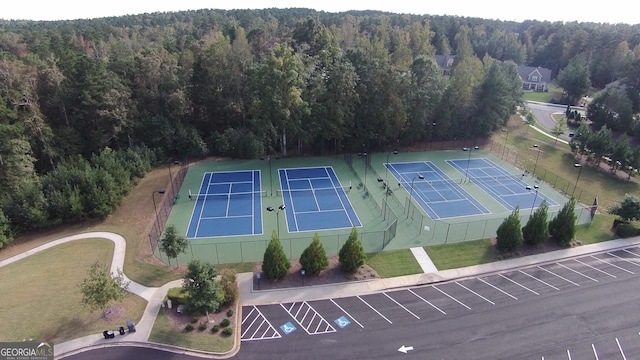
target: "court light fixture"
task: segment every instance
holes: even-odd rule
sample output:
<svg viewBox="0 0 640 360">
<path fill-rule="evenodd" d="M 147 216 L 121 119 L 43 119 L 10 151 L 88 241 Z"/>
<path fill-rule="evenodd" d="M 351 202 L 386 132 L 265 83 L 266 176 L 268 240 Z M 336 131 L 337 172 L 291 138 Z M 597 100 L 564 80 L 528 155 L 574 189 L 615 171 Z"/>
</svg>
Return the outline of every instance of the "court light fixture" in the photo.
<svg viewBox="0 0 640 360">
<path fill-rule="evenodd" d="M 280 234 L 279 217 L 279 212 L 285 210 L 286 206 L 283 204 L 276 209 L 271 206 L 268 206 L 266 209 L 267 211 L 272 212 L 276 212 L 277 224 L 277 230 L 278 238 L 280 238 Z"/>
<path fill-rule="evenodd" d="M 155 190 L 152 194 L 152 197 L 156 219 L 156 225 L 158 233 L 158 235 L 160 235 L 162 231 L 161 230 L 158 214 L 157 208 L 155 200 L 155 195 L 156 193 L 160 194 L 164 194 L 165 193 L 165 189 L 160 189 L 156 191 Z"/>
<path fill-rule="evenodd" d="M 533 188 L 529 185 L 526 186 L 526 190 L 532 191 L 530 190 L 535 190 L 535 194 L 529 217 L 530 219 L 532 215 L 534 210 L 535 204 L 537 199 L 539 186 L 536 183 L 533 187 Z"/>
<path fill-rule="evenodd" d="M 416 176 L 412 179 L 410 191 L 409 203 L 411 203 L 412 195 L 414 187 L 414 181 L 417 179 L 423 180 L 426 178 L 421 174 L 417 174 L 417 176 Z M 407 206 L 407 219 L 409 216 L 409 209 Z"/>
</svg>

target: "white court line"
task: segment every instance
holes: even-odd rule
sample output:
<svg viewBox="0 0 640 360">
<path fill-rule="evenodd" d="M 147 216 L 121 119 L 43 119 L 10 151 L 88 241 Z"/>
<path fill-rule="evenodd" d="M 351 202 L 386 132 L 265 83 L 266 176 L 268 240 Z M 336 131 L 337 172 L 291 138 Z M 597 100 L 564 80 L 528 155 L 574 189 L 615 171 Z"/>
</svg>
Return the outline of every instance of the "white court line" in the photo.
<svg viewBox="0 0 640 360">
<path fill-rule="evenodd" d="M 567 349 L 567 352 L 568 360 L 572 360 L 570 350 Z"/>
<path fill-rule="evenodd" d="M 474 291 L 461 284 L 456 281 L 455 283 L 466 290 L 474 294 L 484 300 L 488 302 L 493 305 L 495 305 L 496 304 L 492 301 L 488 299 Z"/>
<path fill-rule="evenodd" d="M 616 265 L 604 260 L 598 258 L 592 255 L 590 257 L 602 262 L 609 265 L 614 267 L 631 274 L 634 274 L 634 272 L 628 270 Z"/>
<path fill-rule="evenodd" d="M 555 276 L 572 284 L 579 287 L 580 285 L 566 278 L 551 271 L 540 266 L 537 266 L 538 268 Z"/>
<path fill-rule="evenodd" d="M 517 270 L 521 273 L 527 276 L 544 284 L 558 291 L 560 290 L 560 289 L 542 280 L 527 273 L 521 270 Z"/>
<path fill-rule="evenodd" d="M 518 298 L 497 287 L 491 284 L 480 278 L 476 278 L 480 281 L 493 288 L 510 297 L 515 300 L 518 300 Z"/>
<path fill-rule="evenodd" d="M 621 257 L 610 252 L 607 252 L 607 254 L 611 256 L 627 262 L 633 265 L 640 267 L 640 264 L 639 264 L 636 262 L 630 260 L 637 260 L 635 259 L 629 259 Z"/>
<path fill-rule="evenodd" d="M 618 339 L 619 338 L 615 338 L 617 344 L 620 352 L 623 358 L 623 360 L 627 360 L 627 359 L 624 352 Z"/>
<path fill-rule="evenodd" d="M 445 292 L 434 285 L 435 286 L 431 286 L 435 289 L 446 296 L 455 301 L 469 310 L 471 310 L 469 306 L 468 306 L 463 303 Z"/>
<path fill-rule="evenodd" d="M 579 263 L 592 269 L 600 272 L 609 276 L 613 278 L 618 278 L 614 275 L 609 273 L 595 267 L 581 261 L 577 259 L 572 259 L 575 261 Z"/>
<path fill-rule="evenodd" d="M 599 360 L 599 358 L 594 344 L 592 344 L 592 350 L 594 354 L 596 360 Z"/>
<path fill-rule="evenodd" d="M 395 303 L 413 316 L 419 320 L 421 318 L 415 314 L 408 309 L 403 305 L 401 304 L 386 293 L 383 292 L 384 295 Z"/>
<path fill-rule="evenodd" d="M 446 315 L 446 312 L 442 310 L 430 302 L 410 289 L 408 289 L 408 291 L 417 297 L 431 306 L 435 309 L 442 313 L 444 315 Z"/>
<path fill-rule="evenodd" d="M 383 315 L 377 310 L 372 306 L 364 300 L 358 295 L 356 297 L 362 301 L 365 304 L 369 307 L 374 311 L 388 322 L 391 324 L 392 324 L 392 321 L 387 318 Z"/>
<path fill-rule="evenodd" d="M 332 299 L 330 299 L 331 302 L 343 312 L 348 316 L 358 325 L 362 328 L 364 328 L 364 326 L 360 323 L 349 313 L 345 310 L 338 304 Z"/>
<path fill-rule="evenodd" d="M 584 274 L 566 266 L 556 262 L 555 264 L 573 272 L 586 278 L 591 280 L 595 282 L 598 282 L 598 280 L 590 277 Z"/>
<path fill-rule="evenodd" d="M 501 277 L 523 288 L 524 289 L 529 291 L 536 295 L 538 295 L 540 294 L 534 291 L 535 290 L 530 289 L 523 285 L 501 274 L 497 274 Z"/>
</svg>

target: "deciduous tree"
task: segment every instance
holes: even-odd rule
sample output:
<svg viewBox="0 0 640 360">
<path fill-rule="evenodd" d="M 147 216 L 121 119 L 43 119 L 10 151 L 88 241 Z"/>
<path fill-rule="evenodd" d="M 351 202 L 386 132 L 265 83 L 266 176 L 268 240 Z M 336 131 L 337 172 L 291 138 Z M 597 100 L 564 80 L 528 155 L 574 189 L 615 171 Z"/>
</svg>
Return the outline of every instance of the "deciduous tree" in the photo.
<svg viewBox="0 0 640 360">
<path fill-rule="evenodd" d="M 117 274 L 110 273 L 106 265 L 96 262 L 89 268 L 89 277 L 83 280 L 79 285 L 82 296 L 82 303 L 92 311 L 102 309 L 103 311 L 103 316 L 107 315 L 111 310 L 111 304 L 123 299 L 127 292 L 126 290 L 129 283 L 125 278 L 122 272 L 119 269 Z"/>
<path fill-rule="evenodd" d="M 208 314 L 219 309 L 220 305 L 224 299 L 224 292 L 220 284 L 216 279 L 218 273 L 216 267 L 210 263 L 202 261 L 196 258 L 191 260 L 188 265 L 187 270 L 183 278 L 183 289 L 188 292 L 189 296 L 187 300 L 187 306 L 189 311 L 195 314 Z"/>
<path fill-rule="evenodd" d="M 176 264 L 178 264 L 178 255 L 185 252 L 187 248 L 188 243 L 185 237 L 178 234 L 175 225 L 171 224 L 165 228 L 163 235 L 160 240 L 160 249 L 170 258 L 176 258 Z"/>
</svg>

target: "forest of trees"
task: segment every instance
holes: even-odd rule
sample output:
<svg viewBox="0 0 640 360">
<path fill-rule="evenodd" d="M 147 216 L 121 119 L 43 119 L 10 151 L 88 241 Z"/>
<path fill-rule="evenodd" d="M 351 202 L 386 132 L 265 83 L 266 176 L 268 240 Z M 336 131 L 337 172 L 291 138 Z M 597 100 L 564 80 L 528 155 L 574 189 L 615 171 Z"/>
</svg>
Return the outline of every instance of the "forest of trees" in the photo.
<svg viewBox="0 0 640 360">
<path fill-rule="evenodd" d="M 623 122 L 627 135 L 637 137 L 640 130 L 633 117 L 640 109 L 640 26 L 617 24 L 526 22 L 521 23 L 446 16 L 424 16 L 369 12 L 327 13 L 304 9 L 204 10 L 56 22 L 0 21 L 0 247 L 18 233 L 57 224 L 105 217 L 132 183 L 157 161 L 214 155 L 247 158 L 259 156 L 356 151 L 364 146 L 375 151 L 426 139 L 437 140 L 486 136 L 503 125 L 523 99 L 516 65 L 543 66 L 562 76 L 568 84 L 582 64 L 591 86 L 598 89 L 617 79 L 627 86 L 610 97 L 623 100 L 629 119 L 621 120 L 617 112 L 611 121 Z M 444 76 L 434 61 L 435 54 L 455 54 L 455 62 L 450 76 Z M 620 101 L 601 102 L 601 107 L 620 105 Z M 109 189 L 92 193 L 91 186 Z"/>
</svg>

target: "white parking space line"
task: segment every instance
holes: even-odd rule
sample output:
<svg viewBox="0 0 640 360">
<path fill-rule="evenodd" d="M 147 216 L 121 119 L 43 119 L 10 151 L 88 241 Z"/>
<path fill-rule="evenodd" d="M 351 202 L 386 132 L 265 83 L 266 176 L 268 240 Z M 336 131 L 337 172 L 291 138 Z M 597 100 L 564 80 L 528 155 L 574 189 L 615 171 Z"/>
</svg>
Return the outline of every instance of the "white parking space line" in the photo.
<svg viewBox="0 0 640 360">
<path fill-rule="evenodd" d="M 364 326 L 360 323 L 349 313 L 338 304 L 332 299 L 330 299 L 330 301 L 350 318 L 358 325 L 362 328 L 364 328 Z"/>
<path fill-rule="evenodd" d="M 392 324 L 392 321 L 387 318 L 376 309 L 368 303 L 358 295 L 356 297 L 370 308 L 384 319 L 391 324 Z"/>
<path fill-rule="evenodd" d="M 560 263 L 556 263 L 556 265 L 557 265 L 573 272 L 586 278 L 591 280 L 595 282 L 598 282 L 598 280 L 588 276 L 571 268 L 564 265 Z"/>
<path fill-rule="evenodd" d="M 500 292 L 510 297 L 515 300 L 518 300 L 518 298 L 512 295 L 488 282 L 480 278 L 476 278 L 480 281 L 491 287 Z"/>
<path fill-rule="evenodd" d="M 502 274 L 497 274 L 501 277 L 511 282 L 516 285 L 520 286 L 522 288 L 531 292 L 536 295 L 538 295 L 540 294 L 533 290 L 528 288 L 525 286 L 507 277 Z"/>
<path fill-rule="evenodd" d="M 579 287 L 580 285 L 562 276 L 551 271 L 540 266 L 538 266 L 536 267 L 561 279 L 566 281 L 574 285 Z"/>
<path fill-rule="evenodd" d="M 572 360 L 570 350 L 567 349 L 567 354 L 568 360 Z"/>
<path fill-rule="evenodd" d="M 623 360 L 627 360 L 627 359 L 624 352 L 618 339 L 619 338 L 615 338 L 616 342 L 618 346 L 618 348 L 622 356 Z"/>
<path fill-rule="evenodd" d="M 471 310 L 471 308 L 465 304 L 448 294 L 434 285 L 432 287 L 444 295 L 455 301 L 469 310 Z"/>
<path fill-rule="evenodd" d="M 599 360 L 599 358 L 594 344 L 592 344 L 592 350 L 594 354 L 596 360 Z"/>
<path fill-rule="evenodd" d="M 640 257 L 640 255 L 638 255 L 638 254 L 627 249 L 623 249 L 623 251 L 628 253 L 636 257 Z"/>
<path fill-rule="evenodd" d="M 421 300 L 425 302 L 444 315 L 447 313 L 436 306 L 426 299 L 416 293 L 410 289 L 407 290 Z"/>
<path fill-rule="evenodd" d="M 560 289 L 542 280 L 527 273 L 521 270 L 519 270 L 517 271 L 535 280 L 539 281 L 539 282 L 548 286 L 558 291 L 560 290 Z"/>
<path fill-rule="evenodd" d="M 293 302 L 288 309 L 281 302 L 280 306 L 310 335 L 323 334 L 336 332 L 336 329 L 326 320 L 309 304 L 305 300 L 301 303 Z M 291 311 L 297 306 L 299 306 L 295 314 Z M 311 329 L 311 327 L 315 322 L 317 324 L 315 329 Z M 304 307 L 304 313 L 301 320 L 298 315 L 301 315 Z M 306 318 L 310 315 L 310 319 Z M 320 329 L 322 325 L 323 329 Z"/>
<path fill-rule="evenodd" d="M 413 316 L 419 320 L 421 318 L 415 314 L 408 309 L 403 305 L 401 304 L 386 293 L 383 292 L 384 295 L 388 298 L 406 311 Z"/>
<path fill-rule="evenodd" d="M 276 339 L 282 337 L 272 324 L 271 324 L 255 305 L 252 309 L 245 317 L 241 324 L 244 325 L 245 321 L 256 311 L 258 315 L 254 317 L 252 322 L 248 326 L 245 331 L 241 335 L 241 341 L 246 341 L 268 339 Z M 261 319 L 262 321 L 258 325 L 249 338 L 245 338 L 246 333 L 255 325 L 256 321 L 258 321 Z M 266 328 L 260 336 L 256 336 L 257 332 L 262 328 L 265 323 L 268 324 Z M 272 333 L 272 336 L 267 336 L 268 331 Z"/>
<path fill-rule="evenodd" d="M 470 289 L 456 281 L 455 283 L 464 289 L 472 293 L 477 296 L 493 305 L 495 305 L 495 303 L 474 291 Z"/>
<path fill-rule="evenodd" d="M 636 259 L 632 259 L 624 258 L 620 256 L 616 255 L 611 252 L 607 252 L 607 254 L 611 256 L 629 263 L 638 267 L 640 267 L 640 264 L 638 264 Z"/>
<path fill-rule="evenodd" d="M 612 263 L 596 257 L 592 255 L 590 257 L 604 263 L 616 268 L 631 274 L 633 274 L 635 273 L 631 271 L 623 268 Z"/>
<path fill-rule="evenodd" d="M 579 260 L 577 259 L 573 259 L 574 261 L 579 263 L 585 266 L 602 273 L 609 276 L 613 278 L 618 278 L 614 275 L 609 273 L 595 267 Z"/>
</svg>

